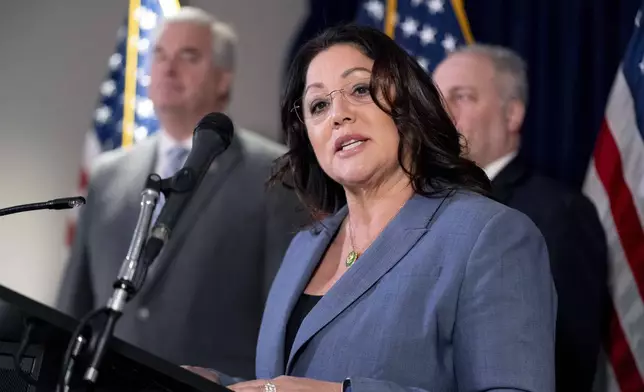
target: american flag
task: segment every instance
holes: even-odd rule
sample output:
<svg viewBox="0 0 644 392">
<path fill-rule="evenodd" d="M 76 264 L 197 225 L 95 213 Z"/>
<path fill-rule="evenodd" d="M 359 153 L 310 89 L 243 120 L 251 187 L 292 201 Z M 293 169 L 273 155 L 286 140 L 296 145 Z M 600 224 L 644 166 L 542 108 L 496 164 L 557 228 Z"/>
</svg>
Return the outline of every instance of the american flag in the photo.
<svg viewBox="0 0 644 392">
<path fill-rule="evenodd" d="M 426 70 L 431 73 L 438 63 L 443 60 L 445 56 L 459 46 L 473 41 L 462 0 L 363 0 L 360 5 L 356 19 L 356 23 L 379 28 L 392 38 L 411 55 L 415 57 L 420 65 Z"/>
<path fill-rule="evenodd" d="M 152 40 L 155 29 L 163 17 L 175 12 L 180 8 L 178 0 L 130 0 L 127 18 L 118 31 L 116 50 L 109 59 L 107 76 L 101 85 L 97 107 L 94 113 L 92 127 L 85 137 L 79 184 L 79 194 L 86 194 L 89 180 L 88 173 L 97 156 L 103 152 L 121 147 L 127 147 L 156 132 L 159 126 L 155 116 L 152 103 L 146 95 L 150 80 L 148 72 L 152 51 Z M 66 242 L 68 246 L 73 242 L 75 224 L 77 216 L 74 214 L 69 218 Z"/>
<path fill-rule="evenodd" d="M 603 390 L 627 392 L 644 391 L 644 164 L 644 31 L 641 24 L 644 7 L 644 1 L 636 16 L 634 31 L 612 86 L 603 120 L 584 184 L 584 192 L 594 202 L 606 233 L 609 251 L 609 284 L 612 303 L 610 327 L 604 348 L 608 361 L 605 370 L 606 380 Z"/>
</svg>

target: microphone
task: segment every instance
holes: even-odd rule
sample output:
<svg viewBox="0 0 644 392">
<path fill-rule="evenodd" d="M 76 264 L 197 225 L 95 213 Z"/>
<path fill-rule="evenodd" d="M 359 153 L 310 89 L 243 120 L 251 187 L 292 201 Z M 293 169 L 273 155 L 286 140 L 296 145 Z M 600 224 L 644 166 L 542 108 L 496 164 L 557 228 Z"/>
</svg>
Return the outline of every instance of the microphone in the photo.
<svg viewBox="0 0 644 392">
<path fill-rule="evenodd" d="M 153 262 L 170 237 L 175 225 L 181 214 L 192 197 L 215 158 L 224 152 L 229 146 L 232 140 L 234 129 L 233 123 L 228 116 L 222 113 L 210 113 L 199 122 L 194 131 L 193 138 L 193 146 L 182 169 L 169 179 L 170 188 L 164 187 L 163 191 L 166 196 L 166 201 L 151 231 L 142 256 L 143 265 L 145 269 Z"/>
<path fill-rule="evenodd" d="M 84 197 L 77 196 L 79 197 L 72 197 L 60 198 L 47 201 L 14 206 L 0 209 L 0 216 L 3 216 L 18 213 L 29 211 L 42 210 L 48 209 L 53 210 L 71 209 L 85 204 L 86 201 Z"/>
</svg>

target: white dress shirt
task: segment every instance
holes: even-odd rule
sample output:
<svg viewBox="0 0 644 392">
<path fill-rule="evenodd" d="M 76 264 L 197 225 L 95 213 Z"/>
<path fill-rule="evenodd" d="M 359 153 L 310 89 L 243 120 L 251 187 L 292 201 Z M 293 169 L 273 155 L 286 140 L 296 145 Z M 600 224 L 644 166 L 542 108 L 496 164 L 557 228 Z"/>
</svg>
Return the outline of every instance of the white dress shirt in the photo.
<svg viewBox="0 0 644 392">
<path fill-rule="evenodd" d="M 491 181 L 516 157 L 518 151 L 514 151 L 510 153 L 503 156 L 492 162 L 483 169 L 490 180 Z"/>
</svg>

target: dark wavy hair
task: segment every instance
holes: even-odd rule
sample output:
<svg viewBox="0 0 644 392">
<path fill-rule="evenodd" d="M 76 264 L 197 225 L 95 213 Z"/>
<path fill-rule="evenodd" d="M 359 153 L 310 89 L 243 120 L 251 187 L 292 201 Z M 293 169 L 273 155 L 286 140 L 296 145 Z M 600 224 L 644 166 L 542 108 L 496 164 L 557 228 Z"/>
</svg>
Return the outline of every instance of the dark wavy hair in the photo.
<svg viewBox="0 0 644 392">
<path fill-rule="evenodd" d="M 370 90 L 374 103 L 382 110 L 391 116 L 399 132 L 398 160 L 410 179 L 414 192 L 428 197 L 454 190 L 467 190 L 488 196 L 490 192 L 490 182 L 483 170 L 462 155 L 461 137 L 443 105 L 443 99 L 428 73 L 404 50 L 385 34 L 373 28 L 351 24 L 346 24 L 330 28 L 306 43 L 297 53 L 289 70 L 281 104 L 281 119 L 289 151 L 277 160 L 269 184 L 280 182 L 294 189 L 302 201 L 306 204 L 313 216 L 321 217 L 335 212 L 347 202 L 343 187 L 328 176 L 318 163 L 304 125 L 298 118 L 294 105 L 304 92 L 308 67 L 312 60 L 322 51 L 339 44 L 350 44 L 374 61 L 370 83 Z M 412 158 L 408 165 L 403 164 L 405 155 Z M 384 104 L 376 97 L 384 97 Z"/>
</svg>

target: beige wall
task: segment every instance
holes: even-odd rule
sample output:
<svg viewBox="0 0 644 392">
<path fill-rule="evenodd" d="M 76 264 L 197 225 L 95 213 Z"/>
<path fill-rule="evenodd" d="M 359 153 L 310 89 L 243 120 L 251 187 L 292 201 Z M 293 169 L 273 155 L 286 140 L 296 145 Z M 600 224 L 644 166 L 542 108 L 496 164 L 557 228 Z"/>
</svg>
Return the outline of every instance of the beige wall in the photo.
<svg viewBox="0 0 644 392">
<path fill-rule="evenodd" d="M 0 15 L 0 207 L 72 195 L 75 191 L 84 135 L 90 125 L 99 87 L 107 69 L 107 61 L 114 49 L 117 29 L 125 16 L 128 0 L 62 0 L 56 1 L 23 0 L 3 3 Z M 189 0 L 190 5 L 201 7 L 232 23 L 240 38 L 239 70 L 230 114 L 242 126 L 276 137 L 279 131 L 277 107 L 279 100 L 282 64 L 288 45 L 306 10 L 306 0 Z M 65 262 L 64 245 L 65 212 L 41 211 L 0 218 L 0 283 L 48 304 L 53 303 Z"/>
</svg>

